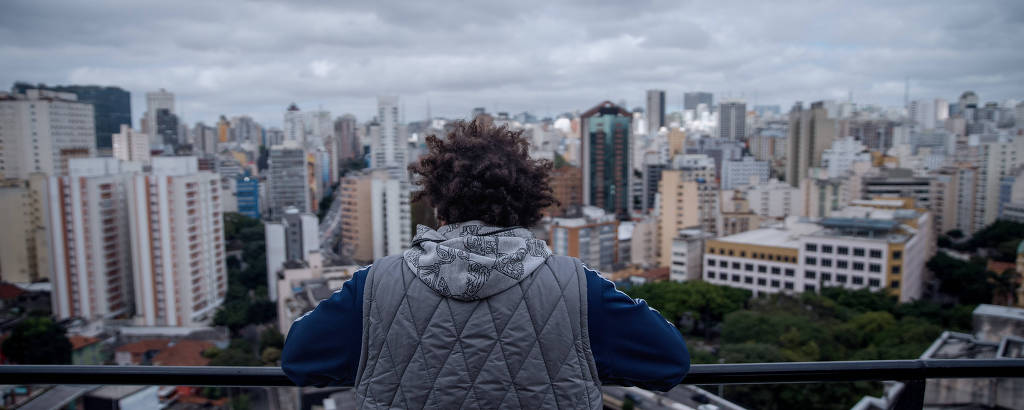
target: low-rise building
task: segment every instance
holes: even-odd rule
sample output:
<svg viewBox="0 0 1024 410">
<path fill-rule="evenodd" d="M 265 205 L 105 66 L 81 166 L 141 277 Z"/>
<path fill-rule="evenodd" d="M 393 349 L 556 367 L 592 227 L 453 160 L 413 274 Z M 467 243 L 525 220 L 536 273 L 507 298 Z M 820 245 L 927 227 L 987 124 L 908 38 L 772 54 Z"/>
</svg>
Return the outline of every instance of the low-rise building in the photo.
<svg viewBox="0 0 1024 410">
<path fill-rule="evenodd" d="M 700 280 L 702 276 L 703 257 L 705 241 L 711 236 L 698 229 L 685 229 L 679 231 L 678 236 L 673 240 L 670 273 L 670 278 L 672 281 L 681 282 L 693 280 Z"/>
<path fill-rule="evenodd" d="M 603 209 L 591 206 L 584 206 L 582 210 L 584 215 L 578 218 L 554 218 L 550 226 L 549 243 L 554 254 L 576 257 L 580 259 L 591 267 L 606 272 L 611 272 L 618 261 L 618 222 L 614 214 L 607 213 Z"/>
</svg>

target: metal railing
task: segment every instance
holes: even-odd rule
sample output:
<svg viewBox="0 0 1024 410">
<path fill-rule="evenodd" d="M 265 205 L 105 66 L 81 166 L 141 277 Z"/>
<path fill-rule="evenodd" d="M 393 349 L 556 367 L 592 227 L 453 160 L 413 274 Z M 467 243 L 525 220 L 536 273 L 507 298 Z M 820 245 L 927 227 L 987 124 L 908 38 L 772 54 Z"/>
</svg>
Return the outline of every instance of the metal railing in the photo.
<svg viewBox="0 0 1024 410">
<path fill-rule="evenodd" d="M 894 408 L 921 409 L 924 401 L 924 383 L 926 379 L 970 378 L 1024 378 L 1024 359 L 948 360 L 920 360 L 806 362 L 693 365 L 682 384 L 694 385 L 760 384 L 843 382 L 868 381 L 900 381 L 907 384 Z M 0 384 L 157 385 L 222 386 L 294 386 L 279 367 L 108 366 L 35 365 L 2 365 L 0 369 Z"/>
</svg>

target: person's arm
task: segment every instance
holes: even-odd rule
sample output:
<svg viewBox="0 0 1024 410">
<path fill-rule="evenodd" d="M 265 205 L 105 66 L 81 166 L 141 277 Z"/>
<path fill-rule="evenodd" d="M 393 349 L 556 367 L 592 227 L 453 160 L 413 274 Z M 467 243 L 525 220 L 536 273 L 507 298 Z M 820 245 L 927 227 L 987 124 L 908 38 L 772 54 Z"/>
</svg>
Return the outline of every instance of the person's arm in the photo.
<svg viewBox="0 0 1024 410">
<path fill-rule="evenodd" d="M 315 309 L 302 316 L 293 323 L 287 336 L 281 358 L 283 372 L 297 385 L 302 386 L 312 385 L 320 387 L 330 385 L 350 385 L 354 383 L 361 353 L 363 289 L 369 269 L 368 266 L 354 273 L 352 278 L 344 283 L 341 289 L 335 292 L 327 299 L 321 301 Z"/>
<path fill-rule="evenodd" d="M 680 383 L 690 369 L 690 359 L 686 345 L 677 329 L 643 300 L 635 300 L 616 289 L 613 283 L 605 279 L 597 272 L 585 267 L 588 295 L 588 321 L 590 341 L 601 384 L 641 387 L 647 389 L 666 391 Z"/>
</svg>

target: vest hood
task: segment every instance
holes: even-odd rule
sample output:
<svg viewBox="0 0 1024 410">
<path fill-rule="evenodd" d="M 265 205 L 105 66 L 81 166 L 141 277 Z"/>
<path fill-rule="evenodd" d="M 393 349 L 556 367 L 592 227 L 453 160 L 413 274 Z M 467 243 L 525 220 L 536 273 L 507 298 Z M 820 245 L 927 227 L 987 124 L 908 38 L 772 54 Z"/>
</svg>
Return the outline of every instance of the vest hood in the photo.
<svg viewBox="0 0 1024 410">
<path fill-rule="evenodd" d="M 461 223 L 445 225 L 436 230 L 419 224 L 411 248 L 403 254 L 404 262 L 427 286 L 442 296 L 464 301 L 485 299 L 516 285 L 531 274 L 546 261 L 551 252 L 544 241 L 536 239 L 529 230 L 519 227 L 493 227 L 478 221 L 470 221 Z"/>
</svg>

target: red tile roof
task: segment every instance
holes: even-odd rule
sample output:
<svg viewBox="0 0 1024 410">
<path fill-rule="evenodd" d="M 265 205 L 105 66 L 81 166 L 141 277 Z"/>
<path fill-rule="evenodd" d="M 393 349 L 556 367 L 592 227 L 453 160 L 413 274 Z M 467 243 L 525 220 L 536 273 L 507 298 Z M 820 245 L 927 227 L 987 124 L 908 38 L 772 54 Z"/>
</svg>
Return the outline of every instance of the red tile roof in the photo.
<svg viewBox="0 0 1024 410">
<path fill-rule="evenodd" d="M 26 291 L 10 283 L 0 283 L 0 299 L 5 300 L 11 300 L 15 299 Z"/>
<path fill-rule="evenodd" d="M 102 340 L 98 338 L 77 335 L 73 335 L 68 337 L 72 345 L 72 350 L 77 350 L 84 347 L 94 344 Z"/>
<path fill-rule="evenodd" d="M 205 366 L 209 364 L 210 359 L 202 356 L 203 351 L 208 349 L 214 347 L 213 343 L 207 341 L 193 340 L 180 340 L 171 346 L 160 351 L 152 360 L 153 365 L 174 366 Z"/>
<path fill-rule="evenodd" d="M 119 352 L 127 352 L 135 354 L 141 354 L 153 350 L 161 350 L 167 347 L 171 340 L 167 339 L 149 339 L 133 343 L 126 344 L 119 347 L 114 351 Z"/>
</svg>

